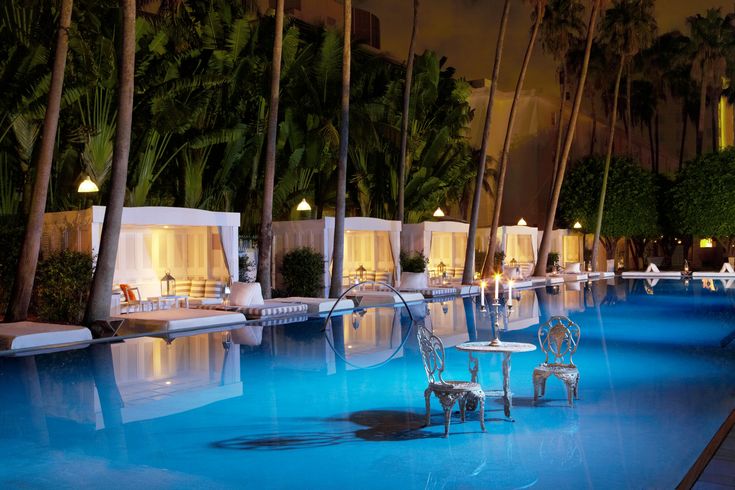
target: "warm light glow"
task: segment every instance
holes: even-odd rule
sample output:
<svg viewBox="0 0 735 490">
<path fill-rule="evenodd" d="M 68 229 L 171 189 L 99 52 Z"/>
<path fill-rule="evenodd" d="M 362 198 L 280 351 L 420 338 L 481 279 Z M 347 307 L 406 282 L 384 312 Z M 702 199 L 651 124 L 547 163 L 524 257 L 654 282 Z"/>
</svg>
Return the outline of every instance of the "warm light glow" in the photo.
<svg viewBox="0 0 735 490">
<path fill-rule="evenodd" d="M 578 221 L 576 221 L 573 226 L 574 229 L 581 229 L 582 227 L 581 223 Z"/>
<path fill-rule="evenodd" d="M 486 281 L 482 280 L 484 281 L 481 281 L 481 288 L 484 290 L 485 289 L 487 285 Z"/>
<path fill-rule="evenodd" d="M 518 220 L 517 225 L 520 226 L 527 226 L 527 223 L 523 217 L 522 217 Z"/>
<path fill-rule="evenodd" d="M 307 202 L 305 198 L 303 198 L 301 202 L 297 205 L 297 211 L 311 211 L 311 207 L 309 203 Z"/>
<path fill-rule="evenodd" d="M 172 383 L 172 381 L 168 380 L 166 381 L 165 382 L 166 385 L 171 385 Z"/>
<path fill-rule="evenodd" d="M 433 214 L 434 217 L 443 217 L 446 215 L 440 207 L 438 207 Z"/>
<path fill-rule="evenodd" d="M 99 191 L 98 186 L 93 182 L 88 175 L 85 180 L 82 181 L 78 187 L 78 193 L 95 193 Z"/>
<path fill-rule="evenodd" d="M 714 247 L 713 240 L 710 238 L 704 238 L 700 240 L 700 248 L 712 248 Z"/>
</svg>

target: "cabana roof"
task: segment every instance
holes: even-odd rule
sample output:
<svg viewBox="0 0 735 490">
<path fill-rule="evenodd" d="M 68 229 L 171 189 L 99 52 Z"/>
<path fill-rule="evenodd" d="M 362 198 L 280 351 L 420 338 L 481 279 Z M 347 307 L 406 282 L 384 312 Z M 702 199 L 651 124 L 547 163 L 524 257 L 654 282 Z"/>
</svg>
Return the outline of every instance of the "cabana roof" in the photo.
<svg viewBox="0 0 735 490">
<path fill-rule="evenodd" d="M 145 207 L 123 207 L 121 225 L 154 226 L 230 226 L 239 227 L 240 221 L 240 213 L 211 211 L 191 208 L 169 207 L 149 206 Z M 106 206 L 93 206 L 84 210 L 46 213 L 45 220 L 54 221 L 65 218 L 72 218 L 76 217 L 80 220 L 79 224 L 103 224 Z"/>
</svg>

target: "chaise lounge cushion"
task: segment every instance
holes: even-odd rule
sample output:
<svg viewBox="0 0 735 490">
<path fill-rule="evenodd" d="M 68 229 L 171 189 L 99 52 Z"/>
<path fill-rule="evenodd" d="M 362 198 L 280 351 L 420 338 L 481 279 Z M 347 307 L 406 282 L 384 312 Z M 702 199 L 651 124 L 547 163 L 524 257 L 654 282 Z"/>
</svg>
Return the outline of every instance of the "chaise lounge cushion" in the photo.
<svg viewBox="0 0 735 490">
<path fill-rule="evenodd" d="M 197 308 L 208 310 L 219 310 L 242 313 L 249 319 L 258 319 L 266 317 L 292 315 L 302 313 L 306 313 L 308 308 L 307 304 L 295 303 L 283 303 L 275 301 L 269 301 L 264 304 L 254 304 L 246 306 L 228 305 L 203 305 Z"/>
<path fill-rule="evenodd" d="M 581 273 L 581 265 L 578 261 L 573 263 L 568 263 L 564 271 L 566 273 L 574 274 L 578 274 Z"/>
<path fill-rule="evenodd" d="M 256 282 L 252 283 L 234 282 L 231 287 L 230 300 L 230 305 L 240 306 L 263 305 L 264 301 L 260 284 Z"/>
<path fill-rule="evenodd" d="M 205 279 L 195 279 L 191 281 L 191 285 L 190 296 L 194 298 L 203 298 L 205 293 L 206 281 Z"/>
</svg>

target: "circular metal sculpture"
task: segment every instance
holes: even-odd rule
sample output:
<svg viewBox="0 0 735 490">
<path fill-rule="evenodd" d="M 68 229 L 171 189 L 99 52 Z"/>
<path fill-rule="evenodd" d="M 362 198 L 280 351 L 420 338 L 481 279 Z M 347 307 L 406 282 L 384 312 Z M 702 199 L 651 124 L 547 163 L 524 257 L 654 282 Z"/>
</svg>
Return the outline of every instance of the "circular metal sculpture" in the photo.
<svg viewBox="0 0 735 490">
<path fill-rule="evenodd" d="M 346 364 L 356 369 L 371 369 L 383 366 L 395 357 L 405 345 L 415 324 L 415 320 L 408 304 L 400 292 L 387 283 L 379 281 L 366 280 L 352 285 L 343 292 L 335 301 L 324 322 L 324 330 L 326 339 L 330 347 L 338 358 Z M 360 366 L 350 362 L 335 347 L 331 338 L 327 334 L 328 330 L 331 326 L 332 317 L 338 304 L 342 300 L 352 291 L 364 285 L 372 285 L 386 288 L 394 293 L 399 297 L 407 312 L 410 320 L 410 326 L 408 330 L 398 346 L 391 354 L 388 358 L 376 364 L 368 366 Z M 352 311 L 354 312 L 360 309 L 359 301 Z M 342 309 L 338 313 L 343 314 Z"/>
</svg>

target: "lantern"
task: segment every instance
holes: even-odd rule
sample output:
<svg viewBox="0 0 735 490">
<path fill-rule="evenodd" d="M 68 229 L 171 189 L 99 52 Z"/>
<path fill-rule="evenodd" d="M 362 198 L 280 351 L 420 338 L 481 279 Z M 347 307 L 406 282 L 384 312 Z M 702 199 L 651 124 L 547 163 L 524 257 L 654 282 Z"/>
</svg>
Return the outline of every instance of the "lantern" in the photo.
<svg viewBox="0 0 735 490">
<path fill-rule="evenodd" d="M 364 275 L 366 271 L 366 270 L 362 264 L 356 269 L 356 273 L 357 272 L 361 283 L 364 279 Z"/>
<path fill-rule="evenodd" d="M 446 265 L 442 262 L 444 261 L 440 261 L 440 262 L 437 266 L 439 273 L 443 276 L 446 270 Z"/>
<path fill-rule="evenodd" d="M 176 291 L 176 283 L 175 278 L 171 275 L 169 271 L 166 271 L 165 275 L 161 280 L 161 296 L 174 296 Z"/>
</svg>

